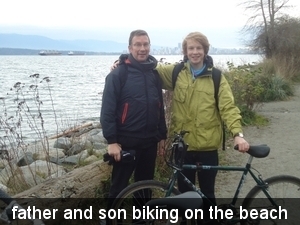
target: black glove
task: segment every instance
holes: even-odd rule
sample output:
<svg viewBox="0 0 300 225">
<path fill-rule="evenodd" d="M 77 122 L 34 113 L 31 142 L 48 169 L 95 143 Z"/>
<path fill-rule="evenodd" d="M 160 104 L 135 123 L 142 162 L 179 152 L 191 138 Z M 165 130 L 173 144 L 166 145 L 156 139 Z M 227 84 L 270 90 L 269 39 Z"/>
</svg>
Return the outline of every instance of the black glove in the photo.
<svg viewBox="0 0 300 225">
<path fill-rule="evenodd" d="M 129 150 L 127 151 L 121 150 L 121 158 L 120 162 L 125 163 L 130 163 L 134 161 L 135 159 L 135 150 Z M 108 161 L 108 164 L 111 165 L 115 162 L 115 161 L 114 157 L 111 156 L 107 153 L 106 152 L 103 156 L 103 161 L 106 162 Z"/>
</svg>

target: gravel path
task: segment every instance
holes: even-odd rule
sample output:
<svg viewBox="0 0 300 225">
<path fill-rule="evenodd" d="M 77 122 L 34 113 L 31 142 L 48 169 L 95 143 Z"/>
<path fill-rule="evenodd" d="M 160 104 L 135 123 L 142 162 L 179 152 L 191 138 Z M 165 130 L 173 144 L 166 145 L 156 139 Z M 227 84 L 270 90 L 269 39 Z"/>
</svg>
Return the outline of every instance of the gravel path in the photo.
<svg viewBox="0 0 300 225">
<path fill-rule="evenodd" d="M 264 127 L 253 127 L 253 126 L 244 128 L 244 133 L 247 141 L 251 144 L 267 144 L 271 149 L 269 156 L 263 159 L 254 159 L 252 165 L 256 169 L 266 178 L 277 175 L 283 174 L 296 176 L 300 178 L 300 106 L 300 84 L 295 85 L 295 95 L 287 101 L 265 103 L 258 112 L 259 113 L 270 119 L 269 125 Z M 216 188 L 217 197 L 232 197 L 241 176 L 241 172 L 226 172 L 222 171 L 218 173 Z M 248 154 L 242 154 L 230 149 L 222 153 L 228 162 L 233 165 L 245 165 L 249 156 Z M 254 185 L 250 176 L 249 175 L 241 193 L 240 197 L 244 197 Z"/>
</svg>

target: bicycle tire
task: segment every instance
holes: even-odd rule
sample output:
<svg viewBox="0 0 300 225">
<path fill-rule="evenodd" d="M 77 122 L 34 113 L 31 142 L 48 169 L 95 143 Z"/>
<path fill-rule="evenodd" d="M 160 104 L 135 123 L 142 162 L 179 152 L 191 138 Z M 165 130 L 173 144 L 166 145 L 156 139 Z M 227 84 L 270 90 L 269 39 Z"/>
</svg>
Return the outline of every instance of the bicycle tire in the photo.
<svg viewBox="0 0 300 225">
<path fill-rule="evenodd" d="M 2 225 L 1 221 L 2 221 L 7 224 L 14 224 L 15 221 L 17 225 L 18 223 L 22 224 L 25 222 L 20 222 L 18 218 L 18 212 L 15 212 L 15 217 L 17 218 L 13 218 L 14 213 L 13 212 L 12 210 L 15 206 L 19 211 L 20 209 L 25 210 L 22 206 L 17 203 L 17 201 L 4 191 L 5 190 L 0 189 L 0 200 L 6 204 L 5 208 L 4 206 L 3 208 L 1 204 L 2 211 L 0 214 L 0 222 Z M 33 217 L 31 215 L 30 213 L 26 211 L 27 212 L 26 217 L 28 218 L 27 221 L 28 223 L 24 223 L 27 224 L 29 223 L 30 220 L 32 222 L 29 224 L 40 225 L 44 225 L 44 223 L 42 220 L 38 219 L 28 219 Z"/>
<path fill-rule="evenodd" d="M 132 219 L 132 211 L 128 211 L 132 208 L 132 203 L 133 199 L 140 197 L 145 200 L 149 197 L 149 190 L 151 190 L 151 198 L 166 197 L 166 192 L 168 184 L 162 182 L 151 180 L 142 181 L 136 182 L 130 185 L 120 192 L 116 199 L 112 205 L 112 209 L 117 210 L 121 208 L 125 208 L 126 212 L 126 220 L 123 218 L 122 222 L 118 221 L 117 218 L 113 219 L 112 222 L 113 225 L 121 224 L 123 225 L 132 224 L 136 224 Z M 148 224 L 154 225 L 158 224 L 162 225 L 165 224 L 169 224 L 166 219 L 159 220 L 161 221 L 156 220 L 151 221 L 145 224 Z M 177 195 L 181 193 L 174 187 L 172 191 L 171 195 Z M 140 206 L 144 205 L 146 201 L 140 202 L 134 202 L 141 205 Z M 187 224 L 191 224 L 191 222 L 187 220 Z M 145 192 L 147 196 L 145 198 Z M 127 204 L 129 205 L 124 205 Z M 174 224 L 176 223 L 171 223 Z"/>
<path fill-rule="evenodd" d="M 286 213 L 274 215 L 272 212 L 274 217 L 281 217 L 281 219 L 278 218 L 274 219 L 270 218 L 272 214 L 268 214 L 268 217 L 252 219 L 250 218 L 246 221 L 241 221 L 241 225 L 260 224 L 289 224 L 287 225 L 299 224 L 300 216 L 298 211 L 300 203 L 300 179 L 297 177 L 286 175 L 278 175 L 265 180 L 268 186 L 267 190 L 270 194 L 272 198 L 281 208 L 286 210 L 288 216 L 287 219 L 284 219 Z M 261 212 L 261 210 L 269 210 L 266 212 L 271 213 L 273 209 L 279 211 L 267 198 L 263 191 L 261 187 L 256 186 L 250 190 L 242 204 L 242 208 L 247 210 L 249 214 L 249 210 L 255 210 Z"/>
</svg>

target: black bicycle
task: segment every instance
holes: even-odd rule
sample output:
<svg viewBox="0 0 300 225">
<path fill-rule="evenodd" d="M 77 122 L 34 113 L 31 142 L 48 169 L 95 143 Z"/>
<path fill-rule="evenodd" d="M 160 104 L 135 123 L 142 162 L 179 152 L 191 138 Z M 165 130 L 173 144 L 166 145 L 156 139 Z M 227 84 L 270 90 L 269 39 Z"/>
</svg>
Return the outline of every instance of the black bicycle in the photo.
<svg viewBox="0 0 300 225">
<path fill-rule="evenodd" d="M 248 160 L 245 166 L 223 166 L 201 165 L 194 165 L 184 164 L 183 160 L 188 147 L 183 138 L 187 132 L 183 131 L 175 135 L 171 146 L 166 155 L 166 163 L 173 171 L 167 183 L 153 180 L 149 180 L 137 182 L 130 185 L 119 194 L 113 204 L 112 208 L 122 216 L 121 224 L 137 224 L 142 221 L 145 224 L 169 224 L 180 223 L 180 217 L 183 209 L 188 209 L 191 214 L 201 207 L 203 198 L 206 198 L 213 208 L 216 207 L 224 212 L 229 209 L 232 214 L 232 218 L 215 218 L 215 224 L 236 224 L 247 225 L 270 224 L 299 224 L 300 220 L 299 212 L 300 194 L 300 179 L 296 177 L 287 175 L 279 175 L 264 180 L 261 175 L 257 170 L 252 168 L 251 164 L 254 158 L 264 158 L 268 156 L 270 149 L 267 145 L 259 145 L 251 146 L 248 152 L 249 156 Z M 240 171 L 242 175 L 233 197 L 226 203 L 216 206 L 187 178 L 182 173 L 182 169 L 203 170 L 213 170 Z M 249 192 L 244 199 L 240 199 L 239 195 L 248 173 L 256 183 L 256 184 Z M 185 181 L 191 188 L 192 192 L 181 194 L 176 187 L 177 176 L 183 176 Z M 190 220 L 186 220 L 187 224 L 194 224 L 196 217 L 201 218 L 199 209 Z M 153 210 L 154 216 L 142 215 L 143 211 Z M 120 224 L 120 220 L 115 218 L 112 224 Z M 238 200 L 242 200 L 240 204 Z"/>
<path fill-rule="evenodd" d="M 18 213 L 21 209 L 23 213 L 24 212 L 26 211 L 27 215 L 26 216 L 30 222 L 31 220 L 31 224 L 36 225 L 44 225 L 43 221 L 38 219 L 30 219 L 35 217 L 31 216 L 33 215 L 27 213 L 27 210 L 23 210 L 25 209 L 17 203 L 17 201 L 10 196 L 4 191 L 0 189 L 0 200 L 7 205 L 6 206 L 0 215 L 0 221 L 2 221 L 6 223 L 7 224 L 13 224 L 14 220 L 18 225 Z"/>
</svg>

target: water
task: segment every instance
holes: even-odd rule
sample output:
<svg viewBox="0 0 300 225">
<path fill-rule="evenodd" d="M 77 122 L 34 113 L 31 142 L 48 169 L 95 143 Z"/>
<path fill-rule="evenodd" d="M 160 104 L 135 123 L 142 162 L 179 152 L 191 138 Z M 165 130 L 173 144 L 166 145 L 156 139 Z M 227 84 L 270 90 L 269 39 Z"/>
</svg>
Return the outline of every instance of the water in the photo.
<svg viewBox="0 0 300 225">
<path fill-rule="evenodd" d="M 3 116 L 6 109 L 8 116 L 14 116 L 16 111 L 17 107 L 13 100 L 16 98 L 15 91 L 10 91 L 16 82 L 24 83 L 26 88 L 37 80 L 28 77 L 37 73 L 41 75 L 38 81 L 47 76 L 51 81 L 48 83 L 44 81 L 38 85 L 40 99 L 43 103 L 39 110 L 32 100 L 34 99 L 33 94 L 24 93 L 31 110 L 31 115 L 37 115 L 38 111 L 41 111 L 45 122 L 44 126 L 48 135 L 52 135 L 65 129 L 72 126 L 77 125 L 85 121 L 99 121 L 101 105 L 101 98 L 105 80 L 105 76 L 109 73 L 111 65 L 119 56 L 0 56 L 0 75 L 1 79 L 0 86 L 0 97 L 4 98 L 5 106 L 0 101 L 0 115 Z M 236 65 L 247 63 L 255 62 L 261 59 L 259 55 L 212 55 L 215 65 L 222 68 L 226 67 L 226 61 L 232 62 Z M 22 128 L 23 136 L 29 140 L 35 140 L 37 132 L 32 130 L 26 122 L 29 119 L 24 116 Z M 183 56 L 177 55 L 155 56 L 157 59 L 164 58 L 169 62 L 175 62 L 180 60 Z M 37 124 L 36 126 L 40 127 L 40 120 L 36 120 Z M 0 131 L 0 135 L 3 136 L 3 131 Z M 51 100 L 51 96 L 53 100 L 53 106 Z M 49 89 L 46 85 L 49 84 Z M 51 94 L 49 93 L 50 88 Z"/>
</svg>

